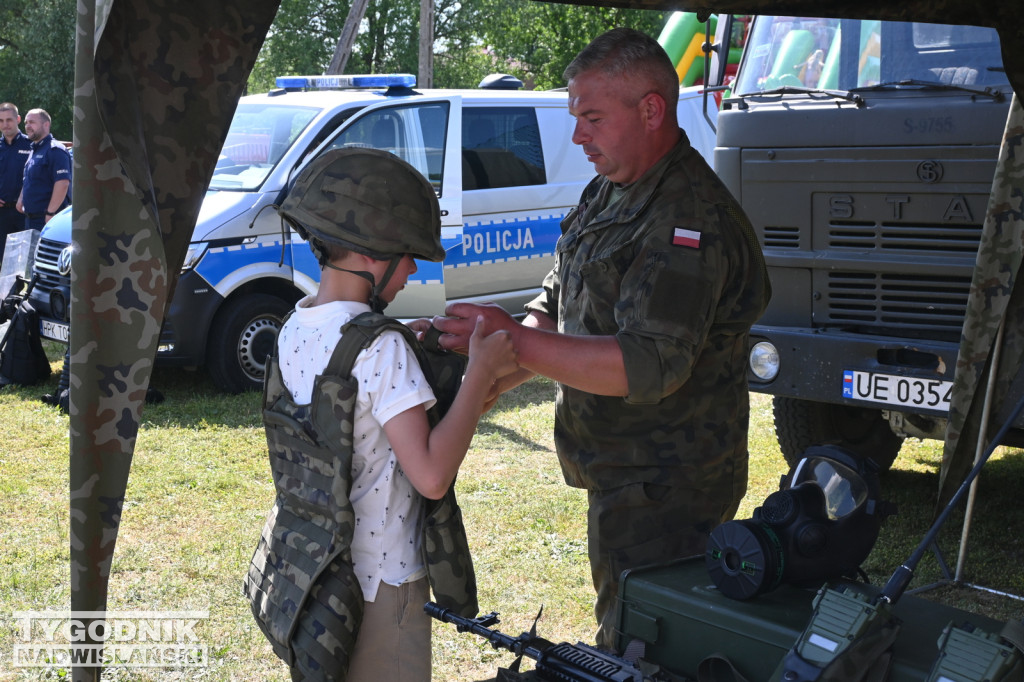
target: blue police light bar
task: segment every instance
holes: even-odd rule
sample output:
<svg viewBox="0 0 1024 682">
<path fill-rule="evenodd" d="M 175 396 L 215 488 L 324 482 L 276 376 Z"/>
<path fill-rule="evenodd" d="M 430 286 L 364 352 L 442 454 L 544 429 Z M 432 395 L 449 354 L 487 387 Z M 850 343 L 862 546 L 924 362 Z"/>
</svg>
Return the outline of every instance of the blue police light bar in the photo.
<svg viewBox="0 0 1024 682">
<path fill-rule="evenodd" d="M 330 75 L 308 76 L 285 76 L 275 78 L 276 87 L 290 89 L 332 89 L 355 88 L 412 87 L 416 86 L 416 76 L 409 74 L 371 74 L 367 75 Z"/>
</svg>

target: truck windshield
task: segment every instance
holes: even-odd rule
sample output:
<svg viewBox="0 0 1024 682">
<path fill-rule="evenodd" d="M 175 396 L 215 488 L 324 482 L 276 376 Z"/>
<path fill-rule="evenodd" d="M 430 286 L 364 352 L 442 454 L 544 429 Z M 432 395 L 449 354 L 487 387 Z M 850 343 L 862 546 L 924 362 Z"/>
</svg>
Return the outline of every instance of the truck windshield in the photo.
<svg viewBox="0 0 1024 682">
<path fill-rule="evenodd" d="M 237 109 L 220 154 L 210 185 L 210 189 L 221 190 L 250 191 L 257 189 L 299 135 L 319 112 L 316 108 L 258 104 L 240 104 Z"/>
<path fill-rule="evenodd" d="M 956 25 L 772 16 L 757 16 L 747 43 L 734 91 L 738 95 L 750 95 L 787 88 L 840 91 L 884 85 L 957 86 L 980 89 L 1008 85 L 1003 67 L 997 32 L 992 28 Z"/>
</svg>

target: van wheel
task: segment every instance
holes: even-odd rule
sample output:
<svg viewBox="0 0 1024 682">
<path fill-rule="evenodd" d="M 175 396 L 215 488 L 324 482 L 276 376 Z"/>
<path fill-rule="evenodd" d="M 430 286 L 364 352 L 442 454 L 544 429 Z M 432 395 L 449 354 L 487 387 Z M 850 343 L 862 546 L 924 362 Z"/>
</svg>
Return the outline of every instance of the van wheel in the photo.
<svg viewBox="0 0 1024 682">
<path fill-rule="evenodd" d="M 230 303 L 218 313 L 212 325 L 208 343 L 207 358 L 208 371 L 217 388 L 230 393 L 239 393 L 245 391 L 262 390 L 267 355 L 273 351 L 283 318 L 292 308 L 287 302 L 275 296 L 264 294 L 250 294 Z"/>
<path fill-rule="evenodd" d="M 784 397 L 774 397 L 773 402 L 775 430 L 781 451 L 790 467 L 797 463 L 806 449 L 812 445 L 835 444 L 844 447 L 857 456 L 873 459 L 880 473 L 889 469 L 899 453 L 903 439 L 892 432 L 887 422 L 881 417 L 881 410 L 823 403 Z"/>
</svg>

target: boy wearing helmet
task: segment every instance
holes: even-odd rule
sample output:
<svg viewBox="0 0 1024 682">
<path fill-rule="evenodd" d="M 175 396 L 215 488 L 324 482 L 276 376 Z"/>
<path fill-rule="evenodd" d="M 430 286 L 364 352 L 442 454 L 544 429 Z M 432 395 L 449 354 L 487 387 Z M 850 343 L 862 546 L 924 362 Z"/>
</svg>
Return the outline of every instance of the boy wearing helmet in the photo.
<svg viewBox="0 0 1024 682">
<path fill-rule="evenodd" d="M 424 498 L 439 499 L 447 492 L 468 449 L 491 386 L 500 377 L 517 369 L 516 356 L 508 332 L 486 334 L 481 324 L 473 333 L 469 347 L 469 358 L 462 384 L 447 414 L 431 429 L 426 411 L 436 400 L 413 351 L 401 333 L 385 330 L 355 357 L 350 376 L 358 382 L 351 433 L 325 434 L 325 429 L 306 427 L 303 409 L 315 413 L 318 400 L 338 398 L 323 387 L 323 375 L 343 334 L 343 327 L 361 313 L 382 311 L 416 270 L 415 258 L 443 260 L 438 202 L 431 186 L 413 167 L 390 153 L 361 148 L 328 151 L 312 162 L 300 175 L 280 209 L 281 216 L 308 241 L 322 268 L 318 292 L 300 300 L 279 333 L 276 364 L 301 430 L 315 430 L 328 451 L 342 451 L 341 440 L 350 441 L 351 465 L 348 475 L 350 509 L 351 565 L 343 555 L 310 573 L 313 582 L 328 572 L 349 581 L 349 593 L 362 594 L 362 621 L 349 629 L 356 641 L 325 646 L 322 632 L 311 641 L 299 639 L 304 624 L 292 625 L 286 638 L 293 651 L 292 678 L 410 681 L 431 679 L 430 622 L 422 607 L 430 598 L 420 540 Z M 310 664 L 311 650 L 321 645 L 347 659 L 336 673 L 325 674 L 319 664 Z M 271 594 L 281 581 L 262 577 L 246 591 L 281 600 Z M 291 448 L 285 459 L 301 459 L 307 454 Z M 312 486 L 316 483 L 296 477 L 295 486 Z M 360 620 L 355 603 L 352 620 Z M 315 618 L 311 628 L 322 630 Z M 266 562 L 276 561 L 272 550 Z"/>
</svg>

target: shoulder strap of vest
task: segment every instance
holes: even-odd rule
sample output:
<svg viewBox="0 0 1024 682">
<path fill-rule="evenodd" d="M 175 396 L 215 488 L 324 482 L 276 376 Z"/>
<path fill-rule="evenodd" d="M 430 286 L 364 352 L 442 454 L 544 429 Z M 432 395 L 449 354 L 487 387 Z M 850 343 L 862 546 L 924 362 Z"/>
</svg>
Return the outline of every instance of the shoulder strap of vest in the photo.
<svg viewBox="0 0 1024 682">
<path fill-rule="evenodd" d="M 375 312 L 366 312 L 357 316 L 342 326 L 342 335 L 324 372 L 344 377 L 350 376 L 352 367 L 358 354 L 383 332 L 390 329 L 401 333 L 415 350 L 416 346 L 415 332 L 405 325 L 393 318 Z"/>
</svg>

